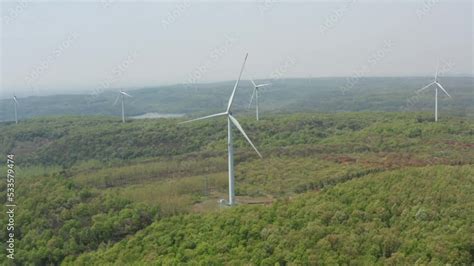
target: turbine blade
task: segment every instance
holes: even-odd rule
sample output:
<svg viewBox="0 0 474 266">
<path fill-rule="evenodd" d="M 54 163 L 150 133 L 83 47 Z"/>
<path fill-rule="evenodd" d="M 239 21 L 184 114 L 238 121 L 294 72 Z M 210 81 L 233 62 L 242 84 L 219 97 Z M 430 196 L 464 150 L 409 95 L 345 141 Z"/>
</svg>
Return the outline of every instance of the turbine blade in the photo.
<svg viewBox="0 0 474 266">
<path fill-rule="evenodd" d="M 254 87 L 257 87 L 256 83 L 252 80 L 254 79 L 252 79 L 250 80 Z"/>
<path fill-rule="evenodd" d="M 437 79 L 439 73 L 440 61 L 438 61 L 438 63 L 435 75 L 435 81 L 436 83 Z"/>
<path fill-rule="evenodd" d="M 133 97 L 127 93 L 123 91 L 120 92 L 120 93 L 126 96 L 131 97 Z"/>
<path fill-rule="evenodd" d="M 435 82 L 431 82 L 433 83 L 430 83 L 417 91 L 418 92 L 420 92 L 424 90 L 434 84 L 435 84 Z"/>
<path fill-rule="evenodd" d="M 267 84 L 263 84 L 257 85 L 258 88 L 271 85 L 270 83 L 265 83 Z"/>
<path fill-rule="evenodd" d="M 232 105 L 234 98 L 236 90 L 237 87 L 242 75 L 244 68 L 248 55 L 248 52 L 245 57 L 244 61 L 241 68 L 239 76 L 235 84 L 230 98 L 228 104 L 226 112 L 230 112 L 229 111 Z"/>
<path fill-rule="evenodd" d="M 118 95 L 113 105 L 116 105 L 120 97 L 120 95 Z"/>
<path fill-rule="evenodd" d="M 436 82 L 436 84 L 448 97 L 452 98 L 448 93 L 443 87 L 440 83 Z"/>
<path fill-rule="evenodd" d="M 253 91 L 250 101 L 248 106 L 248 110 L 251 106 L 251 104 L 253 100 L 256 90 L 256 88 L 254 88 Z"/>
<path fill-rule="evenodd" d="M 233 116 L 229 114 L 229 117 L 232 122 L 239 130 L 244 136 L 249 143 L 253 148 L 259 156 L 261 158 L 263 158 L 259 151 L 257 149 L 251 141 L 239 123 Z"/>
<path fill-rule="evenodd" d="M 224 113 L 220 113 L 207 116 L 194 119 L 185 121 L 183 122 L 178 123 L 178 124 L 182 124 L 196 121 L 201 120 L 202 120 L 215 117 L 227 115 L 228 113 L 226 112 L 222 112 Z"/>
<path fill-rule="evenodd" d="M 13 99 L 16 104 L 18 104 L 18 100 L 17 100 L 16 96 L 13 96 Z"/>
</svg>

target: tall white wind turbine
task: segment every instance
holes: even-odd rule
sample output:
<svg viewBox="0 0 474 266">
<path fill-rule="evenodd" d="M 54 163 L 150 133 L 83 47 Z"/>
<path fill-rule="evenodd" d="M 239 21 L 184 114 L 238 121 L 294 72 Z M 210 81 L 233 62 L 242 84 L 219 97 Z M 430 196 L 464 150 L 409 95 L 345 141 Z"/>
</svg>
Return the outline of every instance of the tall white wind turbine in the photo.
<svg viewBox="0 0 474 266">
<path fill-rule="evenodd" d="M 250 108 L 251 105 L 254 97 L 255 95 L 256 109 L 256 119 L 258 122 L 259 118 L 259 102 L 258 98 L 259 88 L 270 85 L 272 85 L 268 83 L 264 84 L 257 85 L 251 78 L 251 82 L 254 88 L 253 91 L 248 108 Z"/>
<path fill-rule="evenodd" d="M 447 96 L 451 98 L 451 97 L 449 94 L 438 81 L 439 68 L 439 64 L 435 74 L 434 81 L 428 84 L 419 90 L 418 92 L 420 92 L 432 86 L 432 85 L 436 85 L 435 88 L 435 121 L 438 121 L 438 88 L 442 90 Z"/>
<path fill-rule="evenodd" d="M 251 141 L 237 120 L 232 114 L 231 109 L 237 87 L 242 75 L 243 71 L 248 55 L 247 53 L 241 68 L 239 76 L 234 86 L 232 93 L 228 102 L 227 108 L 225 112 L 215 114 L 183 122 L 179 123 L 181 124 L 210 118 L 223 116 L 227 117 L 228 127 L 228 156 L 229 192 L 229 196 L 228 205 L 233 206 L 235 203 L 234 180 L 234 170 L 233 149 L 232 128 L 232 124 L 238 129 L 253 148 L 261 159 L 263 157 Z"/>
<path fill-rule="evenodd" d="M 16 96 L 14 95 L 12 99 L 13 99 L 14 109 L 15 123 L 18 124 L 17 108 L 18 104 L 19 104 Z"/>
<path fill-rule="evenodd" d="M 132 96 L 122 90 L 120 90 L 119 94 L 116 99 L 114 103 L 114 105 L 116 105 L 120 97 L 121 101 L 122 115 L 122 122 L 125 123 L 125 119 L 124 102 L 124 98 L 125 96 L 129 97 L 133 97 Z"/>
</svg>

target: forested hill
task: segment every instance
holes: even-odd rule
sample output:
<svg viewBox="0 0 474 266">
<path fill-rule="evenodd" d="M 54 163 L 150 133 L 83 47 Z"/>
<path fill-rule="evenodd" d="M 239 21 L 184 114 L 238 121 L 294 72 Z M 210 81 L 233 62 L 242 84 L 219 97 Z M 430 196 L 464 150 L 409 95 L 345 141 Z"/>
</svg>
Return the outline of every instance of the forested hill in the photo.
<svg viewBox="0 0 474 266">
<path fill-rule="evenodd" d="M 132 120 L 122 124 L 118 118 L 96 116 L 33 118 L 17 124 L 9 122 L 0 123 L 0 154 L 15 153 L 16 195 L 18 214 L 15 218 L 16 263 L 24 265 L 76 264 L 80 265 L 129 264 L 246 264 L 266 265 L 283 264 L 417 264 L 469 264 L 474 262 L 473 222 L 474 168 L 474 123 L 471 117 L 443 114 L 438 122 L 434 123 L 432 113 L 392 112 L 266 114 L 259 123 L 251 116 L 238 115 L 238 119 L 264 157 L 259 158 L 237 130 L 235 133 L 236 208 L 219 207 L 218 200 L 227 197 L 226 119 L 206 120 L 188 124 L 177 125 L 184 118 Z M 6 233 L 0 235 L 0 250 L 5 253 Z M 0 224 L 7 224 L 7 215 L 0 215 Z M 6 192 L 6 182 L 0 182 L 0 189 Z M 0 172 L 7 173 L 6 165 L 0 165 Z M 6 257 L 1 255 L 0 264 L 5 264 Z"/>
<path fill-rule="evenodd" d="M 474 203 L 472 196 L 474 192 L 474 169 L 470 167 L 425 167 L 420 169 L 411 168 L 403 170 L 371 175 L 319 192 L 308 193 L 291 201 L 279 201 L 269 207 L 263 206 L 255 207 L 245 206 L 206 215 L 187 215 L 164 219 L 113 246 L 80 257 L 65 264 L 148 264 L 156 262 L 164 265 L 193 263 L 197 264 L 242 265 L 250 263 L 256 265 L 284 265 L 288 264 L 305 265 L 346 265 L 350 264 L 363 265 L 386 264 L 394 265 L 439 264 L 467 265 L 473 262 L 474 252 L 472 221 L 474 214 Z"/>
<path fill-rule="evenodd" d="M 261 80 L 256 82 L 271 82 L 273 86 L 262 89 L 260 109 L 264 112 L 303 112 L 311 111 L 326 112 L 349 111 L 425 111 L 432 110 L 434 105 L 434 93 L 431 89 L 417 94 L 417 90 L 432 80 L 432 77 L 401 77 L 398 78 L 310 78 L 267 80 Z M 217 83 L 182 85 L 142 88 L 129 91 L 134 97 L 126 100 L 126 115 L 139 115 L 153 112 L 165 114 L 203 114 L 222 110 L 225 106 L 230 95 L 234 81 Z M 20 104 L 18 110 L 20 119 L 24 119 L 37 116 L 60 115 L 113 115 L 120 116 L 121 112 L 120 105 L 113 105 L 119 89 L 79 95 L 57 95 L 51 96 L 19 98 Z M 474 110 L 473 104 L 474 100 L 474 77 L 440 77 L 440 81 L 454 98 L 450 99 L 442 93 L 440 96 L 440 113 L 473 114 Z M 241 112 L 246 110 L 252 90 L 249 80 L 242 80 L 239 86 L 236 97 L 235 110 Z M 13 104 L 11 99 L 0 100 L 0 121 L 10 121 L 14 119 Z M 6 88 L 2 97 L 14 97 L 9 95 Z"/>
<path fill-rule="evenodd" d="M 18 155 L 18 162 L 27 165 L 55 165 L 67 168 L 79 162 L 88 161 L 97 161 L 102 163 L 127 162 L 134 159 L 185 155 L 207 157 L 225 154 L 226 121 L 222 119 L 212 119 L 190 124 L 178 125 L 184 119 L 158 119 L 132 120 L 125 123 L 112 117 L 59 117 L 55 118 L 38 118 L 25 121 L 18 124 L 10 123 L 0 123 L 0 154 L 12 152 Z M 415 144 L 424 150 L 434 141 L 448 153 L 453 149 L 449 141 L 469 138 L 473 135 L 472 118 L 445 115 L 441 117 L 439 122 L 435 124 L 431 113 L 339 113 L 335 114 L 317 113 L 299 113 L 287 115 L 270 115 L 257 122 L 253 116 L 237 116 L 245 129 L 262 152 L 286 152 L 286 147 L 306 146 L 302 149 L 319 144 L 320 153 L 364 151 L 382 151 L 407 147 L 409 152 L 414 152 Z M 235 146 L 249 152 L 249 147 L 243 139 L 237 137 Z M 385 140 L 390 137 L 396 138 L 391 142 Z"/>
</svg>

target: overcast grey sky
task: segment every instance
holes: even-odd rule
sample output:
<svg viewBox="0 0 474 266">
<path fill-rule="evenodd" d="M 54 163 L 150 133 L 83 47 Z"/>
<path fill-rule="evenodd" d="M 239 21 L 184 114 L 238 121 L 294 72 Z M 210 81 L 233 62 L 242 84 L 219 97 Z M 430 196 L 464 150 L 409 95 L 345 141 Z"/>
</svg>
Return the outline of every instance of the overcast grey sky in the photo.
<svg viewBox="0 0 474 266">
<path fill-rule="evenodd" d="M 439 59 L 449 64 L 445 75 L 473 75 L 473 7 L 471 1 L 379 1 L 297 2 L 252 1 L 232 3 L 181 1 L 163 3 L 150 1 L 138 3 L 107 0 L 94 2 L 45 2 L 3 1 L 1 7 L 1 98 L 14 93 L 21 95 L 37 95 L 60 91 L 66 93 L 81 90 L 94 91 L 120 87 L 135 87 L 180 83 L 207 82 L 235 79 L 245 52 L 250 53 L 243 78 L 255 77 L 263 79 L 296 77 L 359 76 L 406 76 L 433 75 Z"/>
</svg>

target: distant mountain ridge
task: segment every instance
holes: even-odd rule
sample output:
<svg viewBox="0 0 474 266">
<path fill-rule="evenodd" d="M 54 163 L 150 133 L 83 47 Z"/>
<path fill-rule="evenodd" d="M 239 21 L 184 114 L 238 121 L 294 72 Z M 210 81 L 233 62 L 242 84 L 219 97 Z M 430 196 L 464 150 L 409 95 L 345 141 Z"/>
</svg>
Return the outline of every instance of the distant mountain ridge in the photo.
<svg viewBox="0 0 474 266">
<path fill-rule="evenodd" d="M 310 111 L 329 112 L 352 111 L 396 111 L 405 110 L 428 111 L 433 108 L 433 94 L 429 90 L 422 93 L 417 93 L 418 89 L 431 79 L 427 77 L 375 77 L 349 78 L 345 77 L 329 78 L 301 78 L 270 80 L 261 80 L 271 82 L 272 86 L 264 90 L 261 99 L 262 116 L 266 112 L 289 112 Z M 182 84 L 154 87 L 147 87 L 129 91 L 134 97 L 127 101 L 125 107 L 127 116 L 142 115 L 147 113 L 180 114 L 195 114 L 212 112 L 220 109 L 225 106 L 228 95 L 233 86 L 234 81 L 196 84 Z M 110 90 L 97 93 L 42 96 L 32 96 L 20 99 L 19 114 L 19 120 L 40 116 L 65 115 L 104 115 L 119 116 L 121 111 L 118 105 L 113 105 L 116 95 L 115 91 Z M 440 77 L 440 80 L 453 97 L 451 100 L 440 96 L 440 113 L 447 112 L 454 112 L 458 114 L 466 114 L 473 113 L 474 91 L 474 77 Z M 249 80 L 242 80 L 236 95 L 236 110 L 241 112 L 246 110 L 252 90 Z M 12 99 L 2 99 L 0 103 L 0 121 L 13 121 Z"/>
</svg>

